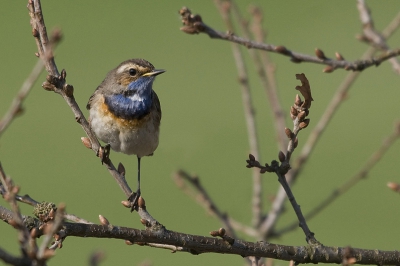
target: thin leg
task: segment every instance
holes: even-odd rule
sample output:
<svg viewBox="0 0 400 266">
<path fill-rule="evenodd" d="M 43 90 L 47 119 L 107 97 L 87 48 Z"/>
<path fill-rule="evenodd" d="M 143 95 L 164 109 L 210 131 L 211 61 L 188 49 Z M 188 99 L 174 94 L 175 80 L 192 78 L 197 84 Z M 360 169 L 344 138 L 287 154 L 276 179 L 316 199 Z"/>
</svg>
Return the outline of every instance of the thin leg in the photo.
<svg viewBox="0 0 400 266">
<path fill-rule="evenodd" d="M 140 185 L 140 166 L 141 158 L 139 157 L 137 157 L 138 161 L 138 184 L 137 191 L 131 195 L 128 199 L 128 200 L 132 202 L 131 212 L 133 212 L 138 205 L 138 200 L 141 194 Z"/>
<path fill-rule="evenodd" d="M 137 157 L 138 161 L 138 183 L 137 194 L 138 192 L 140 196 L 140 170 L 141 166 L 140 168 L 141 158 L 139 157 Z"/>
</svg>

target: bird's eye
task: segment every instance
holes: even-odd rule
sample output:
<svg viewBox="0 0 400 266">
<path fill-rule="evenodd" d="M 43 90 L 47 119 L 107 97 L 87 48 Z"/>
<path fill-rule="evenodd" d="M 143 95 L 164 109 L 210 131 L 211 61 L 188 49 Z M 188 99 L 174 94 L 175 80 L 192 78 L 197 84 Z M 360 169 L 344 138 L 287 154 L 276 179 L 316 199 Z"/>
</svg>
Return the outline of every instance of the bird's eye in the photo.
<svg viewBox="0 0 400 266">
<path fill-rule="evenodd" d="M 130 70 L 129 68 L 129 73 L 131 76 L 135 76 L 137 72 L 136 69 L 132 68 Z"/>
</svg>

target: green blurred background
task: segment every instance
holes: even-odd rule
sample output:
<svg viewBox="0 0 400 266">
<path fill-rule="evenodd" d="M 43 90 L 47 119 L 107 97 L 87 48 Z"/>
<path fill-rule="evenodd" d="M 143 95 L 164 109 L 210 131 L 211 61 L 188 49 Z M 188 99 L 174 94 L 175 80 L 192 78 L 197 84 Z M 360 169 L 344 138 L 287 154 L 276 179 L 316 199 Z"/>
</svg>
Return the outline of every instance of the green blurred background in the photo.
<svg viewBox="0 0 400 266">
<path fill-rule="evenodd" d="M 206 235 L 222 225 L 177 188 L 171 177 L 174 171 L 181 168 L 199 175 L 203 184 L 221 209 L 247 225 L 251 219 L 251 171 L 244 167 L 249 148 L 237 75 L 229 42 L 208 39 L 206 35 L 191 36 L 178 31 L 181 24 L 178 10 L 186 5 L 195 13 L 200 13 L 206 24 L 222 31 L 226 29 L 212 1 L 177 0 L 163 1 L 71 1 L 42 1 L 45 20 L 49 32 L 56 27 L 62 28 L 64 39 L 55 52 L 58 68 L 67 70 L 69 83 L 74 85 L 76 99 L 83 110 L 92 93 L 110 70 L 126 59 L 140 57 L 168 71 L 153 84 L 161 101 L 163 112 L 160 145 L 154 156 L 142 160 L 143 193 L 150 212 L 169 229 L 193 234 Z M 43 90 L 40 85 L 45 78 L 43 74 L 24 103 L 25 114 L 14 121 L 0 139 L 0 160 L 6 171 L 22 189 L 21 194 L 27 193 L 38 201 L 66 202 L 68 212 L 96 222 L 100 213 L 116 225 L 142 228 L 137 215 L 131 214 L 118 203 L 125 197 L 95 155 L 82 145 L 80 139 L 84 133 L 61 97 Z M 376 68 L 369 68 L 359 78 L 313 153 L 312 157 L 293 189 L 303 211 L 309 210 L 334 189 L 353 175 L 392 130 L 394 121 L 399 118 L 400 78 L 394 74 L 388 62 Z M 326 245 L 391 250 L 397 248 L 399 197 L 385 187 L 388 181 L 398 181 L 400 143 L 396 143 L 367 178 L 308 223 L 318 240 Z M 348 60 L 357 60 L 368 47 L 353 37 L 362 30 L 355 1 L 253 1 L 237 3 L 247 18 L 249 4 L 261 6 L 265 16 L 264 25 L 268 30 L 268 42 L 285 46 L 298 52 L 312 55 L 315 47 L 319 47 L 331 58 L 337 50 Z M 36 61 L 36 46 L 31 34 L 26 1 L 0 1 L 0 60 L 0 116 L 4 114 Z M 49 264 L 58 265 L 85 265 L 91 251 L 100 250 L 106 253 L 105 265 L 139 264 L 147 260 L 155 265 L 244 265 L 240 256 L 205 254 L 196 256 L 151 248 L 125 245 L 123 241 L 103 239 L 83 239 L 70 237 Z M 330 74 L 321 73 L 324 66 L 304 63 L 294 64 L 284 57 L 271 53 L 277 69 L 276 75 L 283 107 L 288 111 L 295 95 L 296 73 L 305 73 L 311 83 L 314 100 L 310 115 L 311 126 L 300 134 L 300 148 L 325 109 L 336 89 L 347 74 L 343 69 Z M 277 158 L 278 152 L 266 97 L 245 49 L 257 118 L 262 160 L 267 162 Z M 400 10 L 400 1 L 368 1 L 377 29 L 382 30 Z M 4 223 L 0 223 L 0 246 L 18 255 L 17 232 Z M 124 162 L 131 186 L 135 186 L 136 158 L 112 153 L 113 163 Z M 305 245 L 304 234 L 297 230 L 272 241 L 288 245 Z M 267 198 L 276 192 L 278 184 L 274 175 L 264 175 L 265 203 L 266 210 L 271 206 Z M 279 222 L 278 228 L 292 222 L 296 217 L 288 205 L 287 211 Z M 399 34 L 395 34 L 388 42 L 391 47 L 398 48 Z M 31 208 L 21 205 L 23 214 L 30 215 Z M 288 265 L 277 260 L 276 265 Z M 2 199 L 1 205 L 9 206 Z"/>
</svg>

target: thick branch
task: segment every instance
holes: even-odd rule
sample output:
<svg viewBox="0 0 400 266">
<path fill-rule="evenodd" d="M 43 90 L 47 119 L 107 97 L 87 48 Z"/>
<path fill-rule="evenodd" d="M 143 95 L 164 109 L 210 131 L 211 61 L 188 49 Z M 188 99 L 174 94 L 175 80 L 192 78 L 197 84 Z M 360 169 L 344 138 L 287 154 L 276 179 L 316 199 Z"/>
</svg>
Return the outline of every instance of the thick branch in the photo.
<svg viewBox="0 0 400 266">
<path fill-rule="evenodd" d="M 139 244 L 153 243 L 152 246 L 157 247 L 153 244 L 169 245 L 177 247 L 176 251 L 188 251 L 194 254 L 211 253 L 230 254 L 234 254 L 246 257 L 250 256 L 261 257 L 265 257 L 288 261 L 292 260 L 301 263 L 335 263 L 340 264 L 346 256 L 346 248 L 340 247 L 310 246 L 289 246 L 281 245 L 265 242 L 249 242 L 230 238 L 224 239 L 180 233 L 159 228 L 159 230 L 140 230 L 132 228 L 108 225 L 84 224 L 64 223 L 61 230 L 67 236 L 99 238 L 107 238 L 127 240 L 133 243 L 137 242 Z M 400 251 L 388 251 L 372 250 L 352 248 L 352 253 L 355 259 L 355 263 L 369 265 L 396 265 L 400 264 Z M 7 223 L 7 218 L 11 212 L 0 205 L 0 218 Z"/>
</svg>

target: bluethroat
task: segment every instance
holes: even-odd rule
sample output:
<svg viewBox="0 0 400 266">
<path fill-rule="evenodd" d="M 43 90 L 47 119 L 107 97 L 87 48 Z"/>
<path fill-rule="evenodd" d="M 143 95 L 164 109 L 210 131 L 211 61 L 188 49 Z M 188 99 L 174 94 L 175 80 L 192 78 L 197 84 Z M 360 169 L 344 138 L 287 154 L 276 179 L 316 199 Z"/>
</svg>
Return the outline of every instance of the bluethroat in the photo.
<svg viewBox="0 0 400 266">
<path fill-rule="evenodd" d="M 128 198 L 132 203 L 132 211 L 137 205 L 138 199 L 141 194 L 140 187 L 140 165 L 141 157 L 153 155 L 159 143 L 159 129 L 161 117 L 161 109 L 159 100 L 157 94 L 153 91 L 152 86 L 156 76 L 165 72 L 165 70 L 156 70 L 153 65 L 147 61 L 142 59 L 132 59 L 123 62 L 114 69 L 109 72 L 104 80 L 98 87 L 88 101 L 87 108 L 90 112 L 90 116 L 89 120 L 92 129 L 98 138 L 110 146 L 112 150 L 130 155 L 136 155 L 138 162 L 138 184 L 137 191 Z"/>
</svg>

